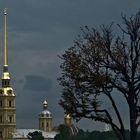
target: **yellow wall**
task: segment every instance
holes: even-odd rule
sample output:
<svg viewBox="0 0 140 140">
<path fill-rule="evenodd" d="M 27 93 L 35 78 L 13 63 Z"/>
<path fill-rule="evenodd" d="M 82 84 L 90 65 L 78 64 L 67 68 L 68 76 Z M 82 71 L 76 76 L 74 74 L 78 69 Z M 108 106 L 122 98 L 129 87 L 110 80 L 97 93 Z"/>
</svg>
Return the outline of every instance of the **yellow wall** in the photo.
<svg viewBox="0 0 140 140">
<path fill-rule="evenodd" d="M 45 131 L 45 132 L 49 132 L 52 131 L 52 118 L 50 118 L 40 117 L 39 120 L 39 129 Z"/>
<path fill-rule="evenodd" d="M 0 105 L 0 115 L 2 118 L 2 120 L 0 120 L 1 121 L 0 124 L 0 133 L 2 132 L 3 139 L 4 138 L 9 138 L 13 136 L 11 135 L 14 131 L 15 133 L 16 127 L 16 113 L 15 100 L 15 96 L 6 96 L 0 95 L 0 103 L 2 100 L 2 105 Z M 12 101 L 11 102 L 11 103 L 8 102 Z"/>
</svg>

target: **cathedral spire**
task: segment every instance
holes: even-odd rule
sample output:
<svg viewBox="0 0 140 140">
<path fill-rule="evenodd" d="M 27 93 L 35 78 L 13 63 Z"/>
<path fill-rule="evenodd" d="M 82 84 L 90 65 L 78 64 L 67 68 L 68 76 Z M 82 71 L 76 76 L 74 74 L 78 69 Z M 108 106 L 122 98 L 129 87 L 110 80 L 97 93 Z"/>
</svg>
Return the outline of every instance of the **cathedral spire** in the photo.
<svg viewBox="0 0 140 140">
<path fill-rule="evenodd" d="M 7 41 L 7 14 L 8 16 L 7 12 L 7 8 L 5 8 L 4 11 L 4 72 L 5 72 L 7 68 L 7 72 L 8 71 L 7 67 L 8 69 L 8 54 Z"/>
<path fill-rule="evenodd" d="M 4 11 L 4 62 L 3 67 L 2 82 L 2 87 L 10 87 L 10 75 L 8 71 L 8 54 L 7 39 L 7 14 L 8 16 L 7 12 L 7 8 L 5 8 Z"/>
<path fill-rule="evenodd" d="M 4 61 L 3 62 L 3 71 L 1 80 L 2 84 L 1 83 L 2 87 L 0 87 L 0 104 L 1 102 L 0 111 L 0 140 L 6 140 L 11 138 L 13 133 L 16 131 L 16 104 L 15 100 L 16 96 L 14 93 L 13 89 L 10 85 L 10 75 L 8 71 L 8 58 L 7 41 L 7 28 L 6 30 L 7 25 L 6 21 L 7 15 L 7 10 L 5 7 L 4 12 L 4 44 L 3 49 L 4 47 L 3 57 Z"/>
</svg>

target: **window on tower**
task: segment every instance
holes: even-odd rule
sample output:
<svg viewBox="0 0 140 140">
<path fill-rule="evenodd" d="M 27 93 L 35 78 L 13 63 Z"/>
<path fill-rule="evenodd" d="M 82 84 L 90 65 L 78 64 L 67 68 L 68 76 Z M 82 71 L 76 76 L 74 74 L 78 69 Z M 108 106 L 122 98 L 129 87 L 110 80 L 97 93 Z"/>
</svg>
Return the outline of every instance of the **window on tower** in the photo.
<svg viewBox="0 0 140 140">
<path fill-rule="evenodd" d="M 7 81 L 5 81 L 5 86 L 7 86 Z"/>
<path fill-rule="evenodd" d="M 3 94 L 3 92 L 4 91 L 0 90 L 0 94 Z"/>
<path fill-rule="evenodd" d="M 48 123 L 47 121 L 46 127 L 48 127 Z"/>
<path fill-rule="evenodd" d="M 8 79 L 7 83 L 8 85 L 7 86 L 11 85 L 10 84 Z"/>
<path fill-rule="evenodd" d="M 12 90 L 9 90 L 8 93 L 11 94 L 12 94 Z"/>
<path fill-rule="evenodd" d="M 44 127 L 44 123 L 42 121 L 42 125 L 41 123 L 42 129 Z"/>
<path fill-rule="evenodd" d="M 9 116 L 9 123 L 12 123 L 12 116 Z"/>
<path fill-rule="evenodd" d="M 2 104 L 2 100 L 0 100 L 0 107 L 4 106 Z"/>
<path fill-rule="evenodd" d="M 9 107 L 12 107 L 12 102 L 13 101 L 9 100 Z"/>
<path fill-rule="evenodd" d="M 0 123 L 2 123 L 2 115 L 0 115 Z"/>
<path fill-rule="evenodd" d="M 0 138 L 4 137 L 2 135 L 2 131 L 0 131 Z"/>
</svg>

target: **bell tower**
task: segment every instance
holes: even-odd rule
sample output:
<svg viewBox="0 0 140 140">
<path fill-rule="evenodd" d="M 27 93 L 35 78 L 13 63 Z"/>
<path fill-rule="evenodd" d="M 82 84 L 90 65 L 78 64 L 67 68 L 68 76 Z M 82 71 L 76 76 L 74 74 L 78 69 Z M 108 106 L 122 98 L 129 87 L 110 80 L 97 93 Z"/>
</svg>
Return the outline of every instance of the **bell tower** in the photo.
<svg viewBox="0 0 140 140">
<path fill-rule="evenodd" d="M 39 115 L 39 129 L 44 131 L 48 132 L 52 131 L 52 115 L 50 111 L 48 109 L 48 102 L 45 100 L 43 103 L 43 110 Z"/>
<path fill-rule="evenodd" d="M 16 112 L 15 97 L 16 97 L 14 93 L 13 89 L 10 84 L 10 75 L 8 69 L 8 56 L 7 39 L 7 10 L 5 7 L 4 12 L 4 58 L 3 71 L 1 80 L 2 84 L 1 83 L 2 87 L 0 89 L 0 140 L 4 140 L 12 137 L 12 133 L 15 132 L 16 128 Z"/>
</svg>

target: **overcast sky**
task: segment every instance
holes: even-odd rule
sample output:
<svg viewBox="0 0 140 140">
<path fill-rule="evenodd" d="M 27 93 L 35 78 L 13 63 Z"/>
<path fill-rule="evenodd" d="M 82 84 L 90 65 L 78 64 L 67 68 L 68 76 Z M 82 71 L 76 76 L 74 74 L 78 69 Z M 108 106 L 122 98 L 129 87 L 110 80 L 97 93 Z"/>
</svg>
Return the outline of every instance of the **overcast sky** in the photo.
<svg viewBox="0 0 140 140">
<path fill-rule="evenodd" d="M 3 11 L 5 3 L 8 8 L 8 36 L 9 58 L 9 70 L 11 74 L 12 84 L 13 87 L 17 96 L 16 98 L 17 114 L 17 128 L 38 128 L 38 115 L 42 108 L 41 102 L 46 98 L 49 104 L 49 109 L 52 113 L 53 117 L 53 122 L 54 126 L 63 123 L 63 110 L 58 104 L 59 100 L 61 97 L 61 88 L 58 84 L 56 79 L 60 76 L 60 72 L 59 65 L 61 63 L 57 55 L 61 55 L 67 48 L 72 46 L 73 41 L 80 32 L 80 27 L 87 25 L 90 27 L 98 27 L 102 24 L 109 24 L 113 21 L 116 23 L 121 23 L 121 12 L 129 16 L 135 14 L 139 10 L 140 2 L 139 0 L 70 0 L 1 0 L 0 4 L 0 67 L 2 70 L 3 46 Z M 103 129 L 103 125 L 93 122 L 91 122 L 84 120 L 77 125 L 86 129 Z"/>
</svg>

